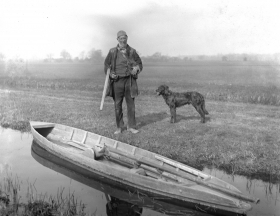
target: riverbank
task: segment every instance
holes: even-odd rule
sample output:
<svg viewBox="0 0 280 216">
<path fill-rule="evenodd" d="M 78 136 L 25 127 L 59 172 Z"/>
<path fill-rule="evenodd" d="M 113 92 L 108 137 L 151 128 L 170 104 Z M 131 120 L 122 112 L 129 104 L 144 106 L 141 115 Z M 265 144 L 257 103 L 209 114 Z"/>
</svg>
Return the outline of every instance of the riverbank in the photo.
<svg viewBox="0 0 280 216">
<path fill-rule="evenodd" d="M 178 121 L 175 125 L 169 123 L 170 117 L 169 110 L 162 98 L 151 95 L 140 95 L 136 100 L 136 108 L 137 126 L 141 133 L 133 135 L 125 131 L 117 136 L 113 134 L 115 127 L 114 106 L 111 98 L 106 98 L 103 111 L 99 111 L 101 91 L 56 90 L 40 88 L 38 89 L 2 89 L 0 96 L 0 126 L 9 127 L 26 132 L 30 130 L 28 122 L 32 120 L 59 123 L 86 130 L 146 149 L 174 159 L 200 169 L 204 167 L 214 167 L 232 174 L 238 174 L 253 178 L 257 178 L 267 181 L 275 182 L 280 179 L 280 145 L 279 124 L 280 114 L 279 107 L 250 104 L 213 101 L 206 100 L 206 107 L 210 114 L 205 125 L 199 122 L 199 114 L 190 106 L 177 109 Z M 124 110 L 124 117 L 126 122 L 126 110 Z"/>
<path fill-rule="evenodd" d="M 22 203 L 20 193 L 22 181 L 17 177 L 13 177 L 8 175 L 1 179 L 0 188 L 0 215 L 7 216 L 11 215 L 18 216 L 29 216 L 40 215 L 44 216 L 65 215 L 86 216 L 95 214 L 89 214 L 85 213 L 85 205 L 80 202 L 75 198 L 74 194 L 64 195 L 64 189 L 58 189 L 56 196 L 50 196 L 42 195 L 40 196 L 35 193 L 36 189 L 35 185 L 28 182 L 28 188 L 26 194 L 24 194 L 27 200 L 28 201 Z"/>
</svg>

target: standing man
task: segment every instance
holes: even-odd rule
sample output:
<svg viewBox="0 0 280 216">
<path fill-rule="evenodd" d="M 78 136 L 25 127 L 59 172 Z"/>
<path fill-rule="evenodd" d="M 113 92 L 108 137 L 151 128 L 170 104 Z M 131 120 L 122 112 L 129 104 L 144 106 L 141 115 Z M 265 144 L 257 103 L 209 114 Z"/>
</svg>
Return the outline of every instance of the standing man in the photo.
<svg viewBox="0 0 280 216">
<path fill-rule="evenodd" d="M 113 134 L 120 134 L 124 127 L 123 114 L 122 107 L 123 99 L 125 98 L 127 106 L 127 115 L 128 121 L 127 130 L 134 134 L 140 132 L 136 128 L 135 109 L 135 105 L 134 98 L 138 95 L 138 91 L 137 82 L 138 75 L 143 69 L 142 62 L 140 58 L 135 49 L 134 49 L 127 44 L 128 37 L 125 31 L 119 31 L 117 34 L 118 45 L 110 50 L 105 60 L 104 65 L 104 70 L 106 74 L 108 68 L 110 68 L 110 84 L 106 95 L 113 97 L 115 108 L 115 113 L 116 119 L 117 129 Z"/>
</svg>

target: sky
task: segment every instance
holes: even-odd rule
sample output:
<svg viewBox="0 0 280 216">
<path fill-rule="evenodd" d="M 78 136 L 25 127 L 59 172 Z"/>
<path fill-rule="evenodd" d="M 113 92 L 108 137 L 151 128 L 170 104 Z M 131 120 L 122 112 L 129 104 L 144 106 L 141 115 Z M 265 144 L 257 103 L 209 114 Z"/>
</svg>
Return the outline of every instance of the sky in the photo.
<svg viewBox="0 0 280 216">
<path fill-rule="evenodd" d="M 126 31 L 128 38 L 128 44 L 137 50 L 141 56 L 147 56 L 159 52 L 163 55 L 175 56 L 184 55 L 210 55 L 234 53 L 267 54 L 280 53 L 280 0 L 198 0 L 194 1 L 188 0 L 79 0 L 0 0 L 0 52 L 8 58 L 16 57 L 27 58 L 46 58 L 50 53 L 55 57 L 60 57 L 60 52 L 64 49 L 70 53 L 72 57 L 79 56 L 82 51 L 86 53 L 92 49 L 101 50 L 103 55 L 107 55 L 109 49 L 117 45 L 117 31 L 122 30 Z"/>
</svg>

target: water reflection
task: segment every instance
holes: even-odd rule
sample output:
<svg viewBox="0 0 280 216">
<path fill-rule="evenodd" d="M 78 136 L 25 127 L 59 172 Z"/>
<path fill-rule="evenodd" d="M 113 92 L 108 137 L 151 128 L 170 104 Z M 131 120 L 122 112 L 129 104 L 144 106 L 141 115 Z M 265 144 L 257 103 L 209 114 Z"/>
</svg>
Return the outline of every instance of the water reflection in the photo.
<svg viewBox="0 0 280 216">
<path fill-rule="evenodd" d="M 40 147 L 33 141 L 32 147 L 32 151 L 31 153 L 34 159 L 42 165 L 62 174 L 99 191 L 103 192 L 105 197 L 107 201 L 106 206 L 106 214 L 109 216 L 125 215 L 138 216 L 142 215 L 143 209 L 149 209 L 161 213 L 156 215 L 171 215 L 200 216 L 205 216 L 210 215 L 204 213 L 174 205 L 154 199 L 149 197 L 144 194 L 137 191 L 129 191 L 125 189 L 112 184 L 108 184 L 99 180 L 101 179 L 90 178 L 66 168 L 60 164 L 66 163 L 63 160 L 49 153 Z M 148 215 L 155 215 L 155 212 Z"/>
<path fill-rule="evenodd" d="M 138 206 L 122 200 L 112 196 L 106 195 L 108 197 L 108 201 L 106 205 L 106 214 L 109 216 L 122 216 L 126 215 L 135 216 L 141 216 L 144 209 Z"/>
<path fill-rule="evenodd" d="M 247 214 L 247 216 L 279 216 L 280 214 L 279 184 L 274 184 L 270 182 L 265 182 L 260 180 L 250 179 L 243 176 L 235 175 L 229 175 L 222 171 L 214 169 L 206 169 L 202 170 L 208 174 L 215 176 L 233 185 L 242 191 L 244 195 L 256 197 L 260 198 L 260 202 L 257 204 L 252 204 L 252 209 Z"/>
</svg>

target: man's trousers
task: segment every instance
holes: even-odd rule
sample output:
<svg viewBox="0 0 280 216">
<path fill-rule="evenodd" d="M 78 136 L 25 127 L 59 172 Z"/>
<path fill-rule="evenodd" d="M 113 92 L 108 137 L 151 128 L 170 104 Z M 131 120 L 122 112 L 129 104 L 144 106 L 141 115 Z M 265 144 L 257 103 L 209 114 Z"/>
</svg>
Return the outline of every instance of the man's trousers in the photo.
<svg viewBox="0 0 280 216">
<path fill-rule="evenodd" d="M 135 128 L 136 126 L 135 111 L 135 105 L 134 98 L 131 97 L 131 79 L 129 75 L 128 77 L 124 77 L 120 78 L 116 81 L 113 84 L 113 96 L 115 108 L 116 123 L 118 128 L 122 128 L 124 127 L 123 114 L 122 105 L 124 97 L 125 98 L 127 106 L 127 110 L 128 126 L 130 128 Z"/>
</svg>

